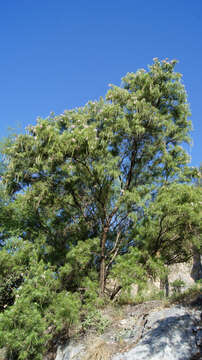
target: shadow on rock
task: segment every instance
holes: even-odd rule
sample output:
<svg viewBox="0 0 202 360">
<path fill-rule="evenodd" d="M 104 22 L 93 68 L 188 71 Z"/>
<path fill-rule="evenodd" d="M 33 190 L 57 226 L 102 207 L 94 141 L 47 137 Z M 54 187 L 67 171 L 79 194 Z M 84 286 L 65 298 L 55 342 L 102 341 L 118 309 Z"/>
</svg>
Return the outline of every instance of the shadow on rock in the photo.
<svg viewBox="0 0 202 360">
<path fill-rule="evenodd" d="M 148 360 L 146 359 L 155 360 L 189 360 L 191 356 L 199 352 L 199 348 L 196 344 L 196 335 L 193 330 L 200 318 L 200 312 L 187 313 L 185 309 L 177 308 L 166 309 L 153 313 L 149 315 L 146 323 L 142 338 L 136 346 L 129 351 L 123 354 L 119 354 L 113 357 L 113 360 Z"/>
</svg>

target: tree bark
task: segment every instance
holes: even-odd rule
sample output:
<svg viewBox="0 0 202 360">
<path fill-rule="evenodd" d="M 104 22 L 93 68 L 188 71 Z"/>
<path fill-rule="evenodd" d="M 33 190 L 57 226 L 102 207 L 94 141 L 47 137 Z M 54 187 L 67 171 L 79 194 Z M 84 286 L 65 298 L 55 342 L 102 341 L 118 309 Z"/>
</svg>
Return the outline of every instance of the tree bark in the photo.
<svg viewBox="0 0 202 360">
<path fill-rule="evenodd" d="M 106 270 L 105 259 L 105 247 L 107 236 L 107 232 L 108 234 L 109 227 L 104 227 L 104 229 L 101 241 L 101 253 L 100 270 L 100 296 L 103 296 L 105 288 L 105 274 Z"/>
<path fill-rule="evenodd" d="M 113 300 L 118 293 L 122 288 L 122 287 L 120 284 L 112 293 L 110 297 L 110 300 Z"/>
</svg>

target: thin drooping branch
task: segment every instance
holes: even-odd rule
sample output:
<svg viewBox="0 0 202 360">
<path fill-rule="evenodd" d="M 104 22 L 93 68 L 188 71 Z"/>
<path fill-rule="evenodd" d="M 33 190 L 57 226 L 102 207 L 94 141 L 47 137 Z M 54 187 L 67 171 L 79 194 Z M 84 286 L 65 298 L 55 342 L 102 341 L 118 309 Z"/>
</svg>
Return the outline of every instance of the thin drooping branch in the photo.
<svg viewBox="0 0 202 360">
<path fill-rule="evenodd" d="M 87 216 L 85 214 L 84 210 L 83 210 L 81 205 L 78 200 L 74 191 L 73 190 L 72 188 L 71 192 L 72 196 L 77 207 L 80 211 L 84 219 L 88 222 L 87 220 Z"/>
<path fill-rule="evenodd" d="M 120 240 L 121 232 L 120 230 L 117 234 L 116 241 L 114 247 L 110 252 L 109 255 L 113 255 L 112 256 L 109 262 L 106 267 L 106 271 L 105 278 L 108 273 L 110 267 L 117 255 L 119 250 L 121 239 Z"/>
<path fill-rule="evenodd" d="M 118 228 L 119 228 L 122 222 L 123 222 L 128 218 L 129 212 L 127 212 L 125 216 L 121 218 L 119 222 L 116 222 L 117 221 L 113 221 L 112 225 L 114 225 L 115 222 L 117 223 L 116 224 L 113 228 L 113 232 L 114 231 Z"/>
<path fill-rule="evenodd" d="M 159 250 L 159 246 L 160 246 L 162 242 L 161 238 L 163 233 L 165 233 L 165 229 L 163 232 L 163 222 L 167 215 L 168 214 L 166 214 L 162 216 L 160 220 L 159 226 L 160 226 L 159 232 L 155 243 L 156 243 L 155 247 L 152 253 L 153 255 Z"/>
<path fill-rule="evenodd" d="M 174 229 L 175 228 L 180 226 L 180 223 L 178 223 L 179 220 L 184 218 L 184 216 L 183 215 L 177 218 L 176 219 L 177 224 L 172 224 L 172 226 L 165 226 L 167 227 L 163 228 L 163 221 L 167 216 L 167 214 L 166 214 L 161 218 L 160 223 L 160 227 L 158 236 L 156 240 L 156 244 L 155 248 L 152 253 L 152 255 L 156 255 L 154 254 L 159 250 L 161 246 L 167 242 L 167 239 L 164 239 L 163 236 L 168 232 Z M 170 239 L 169 238 L 169 242 L 172 242 L 178 238 L 176 234 Z"/>
<path fill-rule="evenodd" d="M 117 247 L 121 233 L 121 232 L 120 230 L 117 234 L 115 243 L 113 248 L 109 253 L 109 255 L 113 254 Z"/>
<path fill-rule="evenodd" d="M 137 148 L 135 140 L 134 140 L 133 144 L 133 148 L 134 148 L 132 152 L 130 164 L 130 168 L 128 173 L 125 187 L 125 190 L 128 190 L 130 186 L 132 178 L 133 173 L 133 169 L 135 164 L 137 152 Z"/>
<path fill-rule="evenodd" d="M 179 262 L 180 259 L 179 259 L 181 255 L 180 252 L 175 255 L 176 256 L 171 257 L 168 259 L 167 260 L 165 263 L 167 265 L 173 264 Z M 192 254 L 191 254 L 187 256 L 187 260 L 189 260 L 192 256 Z"/>
<path fill-rule="evenodd" d="M 94 196 L 95 200 L 97 200 L 101 205 L 103 209 L 104 204 L 102 200 L 101 199 L 102 188 L 101 184 L 99 180 L 95 174 L 95 173 L 91 171 L 89 167 L 86 163 L 82 161 L 77 158 L 73 158 L 75 162 L 76 162 L 84 167 L 85 167 L 85 168 L 88 172 L 91 178 L 91 179 L 95 179 L 95 181 L 98 185 L 100 190 L 99 192 L 99 196 L 98 197 L 95 193 Z"/>
</svg>

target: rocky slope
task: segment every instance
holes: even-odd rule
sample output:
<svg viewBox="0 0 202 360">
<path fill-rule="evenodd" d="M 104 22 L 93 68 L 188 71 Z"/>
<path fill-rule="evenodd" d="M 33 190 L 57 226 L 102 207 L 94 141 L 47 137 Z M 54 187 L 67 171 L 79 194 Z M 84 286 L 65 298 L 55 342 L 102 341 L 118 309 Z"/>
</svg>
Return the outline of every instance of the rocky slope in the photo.
<svg viewBox="0 0 202 360">
<path fill-rule="evenodd" d="M 162 360 L 188 360 L 193 355 L 199 353 L 199 343 L 198 339 L 200 332 L 198 327 L 200 319 L 200 312 L 187 310 L 183 307 L 176 306 L 169 309 L 165 309 L 158 311 L 153 311 L 145 317 L 145 322 L 140 340 L 137 345 L 130 350 L 125 352 L 124 354 L 118 354 L 111 359 L 116 360 L 142 360 L 146 359 L 155 360 L 161 359 Z"/>
<path fill-rule="evenodd" d="M 160 301 L 152 301 L 139 305 L 125 307 L 122 320 L 117 320 L 102 336 L 96 337 L 92 335 L 84 338 L 76 342 L 72 341 L 64 347 L 59 346 L 55 360 L 149 360 L 179 360 L 202 359 L 202 296 L 198 296 L 197 301 L 190 306 L 180 305 L 173 305 L 166 308 L 164 303 Z"/>
</svg>

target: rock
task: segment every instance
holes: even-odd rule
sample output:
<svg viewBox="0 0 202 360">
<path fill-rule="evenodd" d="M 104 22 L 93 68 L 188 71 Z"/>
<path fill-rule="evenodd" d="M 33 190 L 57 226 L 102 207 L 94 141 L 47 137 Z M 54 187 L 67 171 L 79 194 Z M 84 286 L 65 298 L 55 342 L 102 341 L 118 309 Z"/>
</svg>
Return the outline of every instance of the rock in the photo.
<svg viewBox="0 0 202 360">
<path fill-rule="evenodd" d="M 7 353 L 6 348 L 2 348 L 1 350 L 0 348 L 0 360 L 6 360 L 7 357 L 6 354 Z"/>
<path fill-rule="evenodd" d="M 180 305 L 174 305 L 169 308 L 162 308 L 162 302 L 158 301 L 152 301 L 134 306 L 127 306 L 125 309 L 124 317 L 111 326 L 104 334 L 97 336 L 92 333 L 89 339 L 85 336 L 77 342 L 70 341 L 70 343 L 63 347 L 60 345 L 57 350 L 57 355 L 55 360 L 112 360 L 197 360 L 202 359 L 202 320 L 200 307 L 197 302 L 196 307 L 192 308 Z"/>
<path fill-rule="evenodd" d="M 84 345 L 82 344 L 77 344 L 71 343 L 63 347 L 59 346 L 57 350 L 57 352 L 55 360 L 75 360 L 79 359 L 78 360 L 82 359 L 82 355 L 84 350 Z"/>
<path fill-rule="evenodd" d="M 125 353 L 116 355 L 111 359 L 116 360 L 148 360 L 146 359 L 155 360 L 189 360 L 191 356 L 198 352 L 198 348 L 196 344 L 196 337 L 192 329 L 200 318 L 200 313 L 196 312 L 188 311 L 184 308 L 176 307 L 172 307 L 172 308 L 154 312 L 148 315 L 147 319 L 141 339 L 135 347 Z"/>
</svg>

